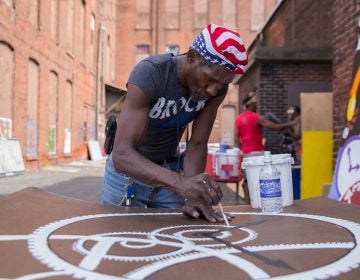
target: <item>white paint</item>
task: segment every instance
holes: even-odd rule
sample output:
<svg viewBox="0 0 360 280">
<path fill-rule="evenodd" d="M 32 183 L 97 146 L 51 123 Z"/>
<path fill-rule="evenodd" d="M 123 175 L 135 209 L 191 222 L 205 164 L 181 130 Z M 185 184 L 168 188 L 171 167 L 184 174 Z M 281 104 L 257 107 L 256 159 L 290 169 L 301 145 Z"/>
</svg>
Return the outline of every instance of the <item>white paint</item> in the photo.
<svg viewBox="0 0 360 280">
<path fill-rule="evenodd" d="M 233 237 L 232 232 L 239 230 L 248 234 L 240 240 L 232 241 L 233 245 L 247 242 L 256 238 L 257 234 L 253 229 L 229 227 L 218 224 L 192 225 L 185 225 L 156 229 L 150 232 L 125 232 L 103 233 L 92 235 L 55 235 L 51 233 L 71 224 L 87 220 L 114 217 L 154 216 L 169 215 L 182 215 L 178 213 L 116 213 L 114 214 L 102 214 L 76 217 L 51 223 L 39 228 L 32 234 L 26 235 L 0 236 L 0 241 L 10 242 L 16 240 L 28 240 L 29 249 L 35 258 L 56 271 L 53 272 L 32 274 L 23 276 L 17 279 L 43 279 L 61 275 L 71 275 L 76 278 L 91 279 L 144 279 L 159 271 L 178 264 L 204 258 L 218 258 L 246 273 L 253 279 L 272 277 L 259 267 L 238 255 L 242 249 L 230 248 L 223 244 L 214 244 L 213 240 L 199 236 L 199 238 L 187 238 L 186 235 L 190 233 L 213 232 L 217 229 L 225 229 L 218 234 L 212 233 L 218 238 L 224 239 Z M 355 242 L 329 242 L 308 244 L 293 244 L 257 246 L 243 246 L 243 248 L 252 252 L 287 250 L 330 249 L 349 249 L 345 256 L 328 265 L 302 272 L 271 278 L 275 279 L 303 279 L 326 278 L 339 275 L 344 272 L 359 266 L 360 245 L 360 225 L 350 221 L 315 215 L 284 213 L 277 214 L 250 212 L 234 212 L 230 214 L 241 216 L 247 215 L 291 217 L 325 222 L 341 228 L 353 235 Z M 74 240 L 73 250 L 85 255 L 79 266 L 68 263 L 51 250 L 48 245 L 48 239 L 67 240 Z M 121 276 L 116 276 L 104 274 L 94 271 L 103 260 L 122 261 L 130 262 L 135 261 L 143 261 L 144 265 Z M 138 250 L 136 256 L 118 256 L 108 255 L 109 250 L 114 243 L 129 249 Z M 141 250 L 160 245 L 169 247 L 171 251 L 159 255 L 141 256 Z M 84 243 L 91 240 L 97 243 L 89 250 L 85 249 Z"/>
</svg>

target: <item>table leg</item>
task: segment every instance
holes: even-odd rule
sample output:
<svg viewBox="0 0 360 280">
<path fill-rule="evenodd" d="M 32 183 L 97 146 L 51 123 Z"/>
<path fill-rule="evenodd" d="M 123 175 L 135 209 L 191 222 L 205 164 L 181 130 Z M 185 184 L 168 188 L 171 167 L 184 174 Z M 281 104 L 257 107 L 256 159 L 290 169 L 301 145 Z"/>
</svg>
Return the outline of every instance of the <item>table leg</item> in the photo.
<svg viewBox="0 0 360 280">
<path fill-rule="evenodd" d="M 236 184 L 236 189 L 235 196 L 236 204 L 239 204 L 239 181 L 237 181 Z"/>
</svg>

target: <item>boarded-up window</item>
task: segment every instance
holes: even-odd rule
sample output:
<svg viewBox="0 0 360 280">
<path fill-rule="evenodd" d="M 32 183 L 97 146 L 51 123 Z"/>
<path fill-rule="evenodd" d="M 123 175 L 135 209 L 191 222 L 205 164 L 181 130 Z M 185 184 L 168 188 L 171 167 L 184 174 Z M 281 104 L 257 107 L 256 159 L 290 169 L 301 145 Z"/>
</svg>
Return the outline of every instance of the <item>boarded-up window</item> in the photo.
<svg viewBox="0 0 360 280">
<path fill-rule="evenodd" d="M 137 63 L 143 59 L 149 57 L 149 45 L 137 45 L 136 48 L 136 63 Z"/>
<path fill-rule="evenodd" d="M 207 18 L 208 12 L 208 1 L 206 0 L 195 0 L 194 3 L 194 28 L 198 28 L 202 29 L 205 28 L 208 22 Z"/>
<path fill-rule="evenodd" d="M 263 26 L 265 22 L 265 0 L 251 0 L 251 20 L 250 27 L 251 31 L 259 31 Z"/>
<path fill-rule="evenodd" d="M 179 28 L 179 0 L 166 0 L 166 9 L 165 13 L 166 19 L 166 28 L 171 29 L 175 29 Z"/>
<path fill-rule="evenodd" d="M 66 31 L 67 45 L 66 45 L 70 51 L 73 51 L 74 37 L 73 39 L 74 23 L 74 1 L 72 0 L 67 0 L 66 3 L 66 10 L 67 14 L 66 19 Z"/>
<path fill-rule="evenodd" d="M 53 0 L 49 2 L 50 4 L 50 34 L 52 39 L 57 43 L 58 43 L 58 39 L 59 23 L 59 1 L 53 1 Z"/>
<path fill-rule="evenodd" d="M 110 81 L 111 79 L 111 46 L 110 35 L 107 36 L 107 37 L 105 53 L 105 81 Z"/>
<path fill-rule="evenodd" d="M 237 21 L 236 17 L 237 13 L 237 4 L 236 6 L 237 1 L 235 0 L 223 0 L 223 25 L 231 29 L 236 30 L 237 28 Z"/>
<path fill-rule="evenodd" d="M 65 113 L 64 116 L 65 133 L 64 146 L 64 154 L 66 155 L 70 155 L 71 153 L 71 137 L 72 129 L 71 131 L 72 115 L 72 99 L 73 93 L 72 95 L 73 90 L 73 86 L 71 81 L 67 81 L 66 83 L 65 92 L 65 103 L 64 101 L 65 106 L 63 109 Z"/>
<path fill-rule="evenodd" d="M 93 66 L 95 60 L 94 56 L 94 52 L 95 36 L 95 15 L 93 14 L 91 14 L 90 23 L 90 53 L 91 65 Z"/>
<path fill-rule="evenodd" d="M 40 0 L 32 0 L 27 3 L 28 5 L 28 16 L 31 23 L 37 28 L 39 28 L 39 23 L 40 15 L 39 11 L 40 7 Z"/>
<path fill-rule="evenodd" d="M 37 159 L 38 155 L 38 110 L 39 88 L 39 66 L 36 61 L 30 59 L 28 63 L 28 72 L 27 103 L 27 116 L 26 153 L 27 159 L 31 160 L 32 159 Z"/>
<path fill-rule="evenodd" d="M 58 88 L 58 77 L 56 73 L 52 71 L 50 72 L 49 81 L 49 119 L 48 140 L 48 154 L 51 155 L 55 155 L 56 153 L 56 146 L 57 138 L 56 140 L 57 122 L 57 110 Z"/>
<path fill-rule="evenodd" d="M 0 42 L 0 90 L 0 117 L 12 119 L 12 114 L 13 86 L 14 64 L 14 53 L 10 46 L 3 42 Z"/>
<path fill-rule="evenodd" d="M 81 58 L 83 62 L 85 61 L 86 47 L 86 31 L 85 33 L 86 27 L 86 3 L 85 1 L 81 1 L 80 18 L 80 32 L 79 36 L 81 40 L 81 47 L 80 51 L 81 55 Z"/>
<path fill-rule="evenodd" d="M 136 21 L 136 29 L 150 29 L 151 27 L 150 18 L 151 20 L 150 13 L 150 7 L 151 1 L 149 0 L 136 0 L 136 10 L 137 14 Z"/>
</svg>

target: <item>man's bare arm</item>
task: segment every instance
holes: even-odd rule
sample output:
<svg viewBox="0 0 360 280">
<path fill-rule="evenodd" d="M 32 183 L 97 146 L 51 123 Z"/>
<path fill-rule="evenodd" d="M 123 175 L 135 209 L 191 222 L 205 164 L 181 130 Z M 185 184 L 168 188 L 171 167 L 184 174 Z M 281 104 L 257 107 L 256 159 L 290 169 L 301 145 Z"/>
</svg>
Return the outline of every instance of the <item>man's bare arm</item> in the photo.
<svg viewBox="0 0 360 280">
<path fill-rule="evenodd" d="M 121 113 L 119 117 L 113 152 L 113 161 L 116 170 L 127 174 L 135 179 L 145 183 L 162 186 L 173 190 L 181 194 L 183 197 L 197 201 L 198 200 L 204 201 L 209 204 L 216 204 L 220 199 L 215 189 L 209 192 L 203 182 L 203 177 L 200 175 L 190 177 L 182 176 L 180 174 L 157 165 L 144 157 L 137 151 L 142 142 L 148 123 L 149 101 L 141 89 L 129 83 L 127 96 Z"/>
<path fill-rule="evenodd" d="M 293 125 L 294 123 L 294 121 L 281 124 L 276 124 L 268 120 L 262 116 L 259 116 L 258 123 L 257 121 L 258 125 L 259 125 L 263 127 L 271 130 L 280 131 L 285 129 Z"/>
</svg>

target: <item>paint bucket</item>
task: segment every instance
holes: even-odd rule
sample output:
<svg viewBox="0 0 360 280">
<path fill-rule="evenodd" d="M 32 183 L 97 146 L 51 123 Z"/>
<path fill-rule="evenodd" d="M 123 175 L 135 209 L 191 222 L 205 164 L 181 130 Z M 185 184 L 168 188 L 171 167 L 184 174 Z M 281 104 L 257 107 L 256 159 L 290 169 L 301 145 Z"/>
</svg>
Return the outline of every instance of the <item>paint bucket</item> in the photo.
<svg viewBox="0 0 360 280">
<path fill-rule="evenodd" d="M 228 159 L 228 163 L 230 166 L 231 167 L 229 171 L 229 177 L 234 178 L 234 177 L 238 177 L 240 174 L 240 149 L 238 148 L 234 148 L 226 150 L 227 157 Z"/>
<path fill-rule="evenodd" d="M 218 152 L 216 153 L 215 164 L 216 175 L 218 178 L 225 179 L 235 178 L 239 177 L 240 173 L 240 150 L 237 148 L 233 148 L 231 149 L 227 149 L 225 153 L 223 152 Z"/>
<path fill-rule="evenodd" d="M 294 160 L 290 154 L 271 154 L 272 164 L 279 170 L 281 174 L 280 178 L 282 194 L 282 201 L 283 207 L 286 207 L 292 205 L 294 200 L 293 193 L 292 173 L 291 166 L 294 162 Z M 256 156 L 250 157 L 243 158 L 242 167 L 245 171 L 250 198 L 250 203 L 253 208 L 257 208 L 261 209 L 261 202 L 260 193 L 259 178 L 260 170 L 264 165 L 264 156 Z"/>
<path fill-rule="evenodd" d="M 226 179 L 230 177 L 229 175 L 228 162 L 227 154 L 224 152 L 218 152 L 216 153 L 215 164 L 216 176 L 222 179 Z"/>
</svg>

